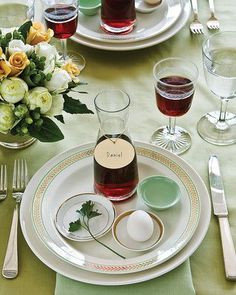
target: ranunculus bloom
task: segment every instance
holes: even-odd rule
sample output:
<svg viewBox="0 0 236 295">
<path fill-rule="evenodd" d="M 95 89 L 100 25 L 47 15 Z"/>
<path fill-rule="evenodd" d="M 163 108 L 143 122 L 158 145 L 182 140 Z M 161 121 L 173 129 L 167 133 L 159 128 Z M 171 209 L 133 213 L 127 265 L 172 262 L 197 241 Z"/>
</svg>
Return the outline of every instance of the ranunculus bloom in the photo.
<svg viewBox="0 0 236 295">
<path fill-rule="evenodd" d="M 45 57 L 46 59 L 45 63 L 44 72 L 45 74 L 53 72 L 57 58 L 58 53 L 55 47 L 45 42 L 42 42 L 35 46 L 35 52 L 38 57 Z"/>
<path fill-rule="evenodd" d="M 30 61 L 29 61 L 27 56 L 25 52 L 17 52 L 13 54 L 12 54 L 9 59 L 9 63 L 11 68 L 11 72 L 10 72 L 9 76 L 16 76 L 20 75 L 27 65 L 29 65 Z"/>
<path fill-rule="evenodd" d="M 11 68 L 9 62 L 5 60 L 6 59 L 0 57 L 0 80 L 1 80 L 7 77 L 10 73 L 11 72 Z"/>
<path fill-rule="evenodd" d="M 68 83 L 72 81 L 72 80 L 69 74 L 65 70 L 58 68 L 56 68 L 52 74 L 52 77 L 49 82 L 48 80 L 45 84 L 45 85 L 51 93 L 52 92 L 57 93 L 61 93 L 65 91 L 68 87 Z"/>
<path fill-rule="evenodd" d="M 54 34 L 53 30 L 50 29 L 46 30 L 43 24 L 39 22 L 33 22 L 33 24 L 31 27 L 27 37 L 26 43 L 31 45 L 35 45 L 41 42 L 49 42 L 53 36 Z"/>
<path fill-rule="evenodd" d="M 8 102 L 13 104 L 18 102 L 22 100 L 27 92 L 28 92 L 28 86 L 22 79 L 14 77 L 10 77 L 12 78 L 8 78 L 4 79 L 0 85 L 0 93 L 3 99 Z"/>
<path fill-rule="evenodd" d="M 8 45 L 8 53 L 11 55 L 17 52 L 21 52 L 30 53 L 34 50 L 33 46 L 32 46 L 28 44 L 24 44 L 24 42 L 22 40 L 14 39 L 10 41 Z"/>
<path fill-rule="evenodd" d="M 33 110 L 38 107 L 40 108 L 40 113 L 43 114 L 47 113 L 51 108 L 52 104 L 52 97 L 47 88 L 43 87 L 36 87 L 31 90 L 28 93 L 25 97 L 25 101 L 27 105 L 29 105 L 30 110 Z"/>
<path fill-rule="evenodd" d="M 50 109 L 46 114 L 47 115 L 51 117 L 59 115 L 61 115 L 63 111 L 64 103 L 64 99 L 62 94 L 57 94 L 52 96 L 52 105 Z"/>
<path fill-rule="evenodd" d="M 13 111 L 13 106 L 9 104 L 1 103 L 0 104 L 0 132 L 3 133 L 8 133 L 11 128 L 13 127 L 15 120 L 14 114 Z"/>
<path fill-rule="evenodd" d="M 62 69 L 64 69 L 69 74 L 73 81 L 80 73 L 80 70 L 76 64 L 71 61 L 69 61 L 65 63 L 62 67 Z"/>
</svg>

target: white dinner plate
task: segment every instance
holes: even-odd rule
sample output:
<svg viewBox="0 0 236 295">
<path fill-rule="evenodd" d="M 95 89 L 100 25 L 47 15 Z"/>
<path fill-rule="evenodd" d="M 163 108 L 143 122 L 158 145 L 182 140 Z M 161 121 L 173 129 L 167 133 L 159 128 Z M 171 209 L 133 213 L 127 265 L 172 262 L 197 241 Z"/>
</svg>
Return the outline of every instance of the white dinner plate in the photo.
<svg viewBox="0 0 236 295">
<path fill-rule="evenodd" d="M 133 50 L 140 49 L 152 46 L 160 43 L 168 39 L 173 36 L 179 31 L 180 31 L 187 21 L 189 17 L 191 10 L 191 5 L 189 0 L 182 0 L 183 2 L 182 7 L 183 5 L 182 11 L 180 15 L 170 28 L 163 32 L 159 34 L 144 40 L 140 40 L 135 42 L 119 42 L 114 43 L 104 42 L 96 40 L 93 40 L 78 34 L 75 34 L 71 39 L 76 42 L 83 45 L 94 48 L 113 51 L 120 51 Z"/>
<path fill-rule="evenodd" d="M 109 233 L 100 239 L 104 243 L 126 258 L 125 260 L 97 244 L 96 240 L 85 243 L 78 243 L 70 241 L 59 235 L 54 222 L 58 208 L 70 196 L 86 191 L 92 191 L 93 185 L 93 152 L 94 144 L 80 146 L 65 152 L 55 157 L 46 164 L 35 176 L 24 193 L 33 195 L 32 210 L 32 219 L 37 233 L 46 246 L 55 254 L 59 256 L 69 263 L 89 271 L 109 273 L 128 273 L 142 271 L 162 263 L 180 251 L 188 242 L 194 233 L 199 221 L 201 205 L 199 193 L 197 188 L 191 178 L 191 174 L 188 174 L 171 154 L 166 154 L 163 150 L 157 151 L 152 145 L 137 143 L 136 147 L 140 180 L 148 176 L 157 174 L 166 176 L 177 182 L 181 191 L 181 198 L 178 204 L 170 209 L 157 213 L 164 223 L 165 233 L 160 244 L 147 252 L 135 253 L 131 251 L 126 251 L 115 243 L 111 233 Z M 115 208 L 118 214 L 128 210 L 134 209 L 149 210 L 141 199 L 136 195 L 125 202 L 116 203 Z M 33 186 L 35 191 L 31 192 Z"/>
<path fill-rule="evenodd" d="M 151 37 L 159 34 L 163 32 L 172 26 L 179 17 L 182 11 L 182 0 L 164 0 L 160 5 L 153 13 L 149 14 L 136 13 L 136 22 L 133 31 L 128 34 L 109 34 L 103 31 L 100 26 L 101 18 L 100 13 L 93 16 L 86 16 L 82 14 L 79 15 L 79 24 L 77 30 L 78 35 L 86 38 L 103 42 L 112 43 L 127 43 L 134 42 L 147 39 Z"/>
<path fill-rule="evenodd" d="M 25 194 L 21 204 L 20 219 L 23 233 L 27 242 L 35 254 L 47 265 L 54 270 L 70 278 L 84 282 L 103 285 L 111 285 L 130 284 L 140 282 L 154 278 L 163 274 L 171 270 L 179 265 L 189 257 L 198 247 L 205 235 L 209 224 L 211 208 L 208 193 L 204 184 L 196 172 L 185 162 L 180 158 L 161 149 L 153 147 L 154 150 L 169 156 L 177 162 L 191 177 L 198 191 L 202 206 L 202 209 L 200 213 L 200 218 L 198 226 L 192 238 L 186 246 L 177 254 L 174 257 L 163 263 L 150 269 L 138 273 L 120 274 L 105 274 L 85 271 L 69 263 L 48 249 L 42 240 L 38 238 L 32 223 L 31 216 L 31 212 L 32 196 L 30 190 L 33 194 L 35 190 L 34 183 L 37 174 L 33 177 L 28 187 L 27 186 L 28 193 Z M 46 167 L 46 164 L 41 170 Z"/>
</svg>

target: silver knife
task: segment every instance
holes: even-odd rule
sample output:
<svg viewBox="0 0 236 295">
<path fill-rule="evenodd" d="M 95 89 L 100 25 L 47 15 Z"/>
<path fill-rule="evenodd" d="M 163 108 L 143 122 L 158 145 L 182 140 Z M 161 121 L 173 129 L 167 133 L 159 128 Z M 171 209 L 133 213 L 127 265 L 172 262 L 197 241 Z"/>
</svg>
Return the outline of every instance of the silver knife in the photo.
<svg viewBox="0 0 236 295">
<path fill-rule="evenodd" d="M 215 156 L 211 156 L 209 160 L 209 178 L 212 200 L 214 213 L 218 218 L 219 221 L 221 238 L 223 254 L 225 270 L 226 278 L 230 280 L 236 280 L 236 255 L 229 224 L 228 217 L 228 213 L 223 184 L 221 176 L 218 158 Z"/>
</svg>

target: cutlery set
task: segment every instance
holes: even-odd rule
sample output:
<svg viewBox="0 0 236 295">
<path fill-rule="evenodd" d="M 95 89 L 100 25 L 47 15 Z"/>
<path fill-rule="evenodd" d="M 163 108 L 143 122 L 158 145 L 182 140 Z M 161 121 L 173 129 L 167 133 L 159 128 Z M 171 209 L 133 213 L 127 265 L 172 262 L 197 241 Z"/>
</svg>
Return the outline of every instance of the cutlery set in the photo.
<svg viewBox="0 0 236 295">
<path fill-rule="evenodd" d="M 190 25 L 190 31 L 194 34 L 204 34 L 204 28 L 202 23 L 200 22 L 199 17 L 198 5 L 197 0 L 191 0 L 192 7 L 193 11 L 194 18 L 191 24 Z M 207 22 L 207 26 L 209 30 L 218 30 L 220 27 L 218 19 L 215 16 L 214 0 L 209 0 L 210 16 L 210 17 Z"/>
<path fill-rule="evenodd" d="M 19 205 L 21 201 L 22 196 L 28 182 L 28 172 L 26 160 L 22 159 L 19 159 L 14 162 L 13 178 L 12 185 L 12 196 L 16 201 L 16 205 L 14 210 L 9 238 L 5 257 L 2 270 L 2 275 L 6 278 L 10 279 L 16 277 L 18 273 L 18 260 L 17 237 L 17 233 L 19 214 Z M 7 186 L 7 176 L 6 178 L 7 170 L 6 165 L 1 165 L 0 172 L 0 196 L 6 196 Z"/>
</svg>

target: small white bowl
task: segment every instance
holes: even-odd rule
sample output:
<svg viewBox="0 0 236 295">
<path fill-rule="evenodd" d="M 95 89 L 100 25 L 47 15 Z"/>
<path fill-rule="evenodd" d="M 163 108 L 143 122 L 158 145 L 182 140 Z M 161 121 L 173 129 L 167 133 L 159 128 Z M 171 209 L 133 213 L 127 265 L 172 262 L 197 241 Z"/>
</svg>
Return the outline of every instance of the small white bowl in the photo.
<svg viewBox="0 0 236 295">
<path fill-rule="evenodd" d="M 152 248 L 156 246 L 161 240 L 164 234 L 164 227 L 163 223 L 159 217 L 155 214 L 150 212 L 145 212 L 152 218 L 154 226 L 154 230 L 152 235 L 151 238 L 144 242 L 139 242 L 132 239 L 129 235 L 127 231 L 127 224 L 128 218 L 135 210 L 128 210 L 130 211 L 126 211 L 121 214 L 116 218 L 112 227 L 112 233 L 115 240 L 119 245 L 126 249 L 137 252 L 150 250 Z"/>
</svg>

